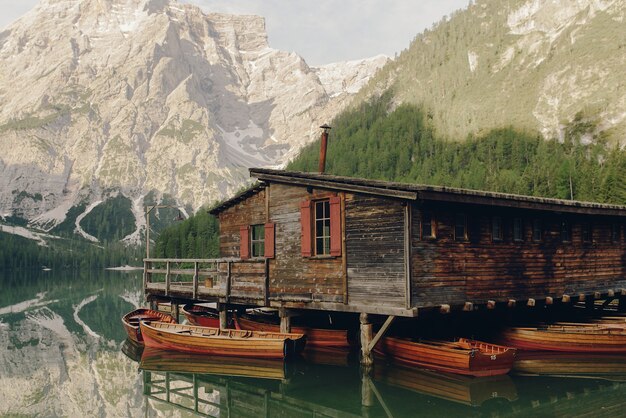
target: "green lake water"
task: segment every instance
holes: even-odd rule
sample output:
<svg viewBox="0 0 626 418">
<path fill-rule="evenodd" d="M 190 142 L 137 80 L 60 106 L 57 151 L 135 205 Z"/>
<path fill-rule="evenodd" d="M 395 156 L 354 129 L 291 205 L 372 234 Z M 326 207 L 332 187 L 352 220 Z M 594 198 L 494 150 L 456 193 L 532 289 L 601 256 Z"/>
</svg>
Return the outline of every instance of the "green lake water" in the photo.
<svg viewBox="0 0 626 418">
<path fill-rule="evenodd" d="M 626 356 L 580 356 L 548 358 L 528 363 L 526 373 L 480 379 L 462 377 L 377 363 L 370 373 L 362 373 L 354 354 L 341 351 L 307 351 L 302 358 L 287 363 L 272 361 L 201 357 L 143 349 L 128 343 L 120 321 L 121 316 L 143 302 L 141 272 L 103 271 L 71 275 L 65 271 L 0 273 L 0 416 L 81 417 L 101 416 L 140 417 L 173 416 L 260 417 L 379 417 L 448 416 L 522 417 L 535 416 L 620 416 L 626 414 Z"/>
</svg>

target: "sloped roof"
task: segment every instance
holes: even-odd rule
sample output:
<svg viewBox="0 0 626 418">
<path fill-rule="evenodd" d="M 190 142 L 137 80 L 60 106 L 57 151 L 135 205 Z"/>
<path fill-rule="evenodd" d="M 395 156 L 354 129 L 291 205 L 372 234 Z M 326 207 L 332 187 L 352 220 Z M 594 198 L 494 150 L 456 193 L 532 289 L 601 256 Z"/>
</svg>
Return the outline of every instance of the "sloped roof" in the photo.
<svg viewBox="0 0 626 418">
<path fill-rule="evenodd" d="M 262 183 L 256 183 L 248 188 L 238 193 L 233 197 L 225 201 L 219 203 L 208 211 L 211 215 L 216 215 L 226 209 L 258 193 L 266 187 L 266 184 Z"/>
<path fill-rule="evenodd" d="M 597 215 L 626 217 L 626 206 L 569 200 L 556 199 L 449 187 L 393 182 L 306 172 L 299 172 L 269 169 L 254 168 L 250 170 L 250 175 L 263 182 L 288 184 L 333 190 L 347 191 L 407 200 L 440 201 L 520 208 L 561 212 L 590 214 Z M 250 195 L 257 192 L 255 188 L 251 188 L 211 210 L 211 213 L 216 214 L 238 202 Z"/>
</svg>

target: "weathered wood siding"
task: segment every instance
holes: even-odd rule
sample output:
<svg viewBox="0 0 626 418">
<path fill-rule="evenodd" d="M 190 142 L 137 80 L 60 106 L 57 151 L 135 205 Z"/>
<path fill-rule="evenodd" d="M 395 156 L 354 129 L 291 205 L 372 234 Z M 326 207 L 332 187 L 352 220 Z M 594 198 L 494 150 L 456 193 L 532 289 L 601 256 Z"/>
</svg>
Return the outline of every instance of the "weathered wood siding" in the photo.
<svg viewBox="0 0 626 418">
<path fill-rule="evenodd" d="M 220 257 L 239 258 L 240 254 L 240 227 L 255 224 L 264 224 L 266 220 L 265 189 L 220 213 Z M 257 301 L 263 294 L 265 283 L 265 268 L 263 263 L 233 263 L 230 278 L 230 296 L 244 298 L 253 295 Z"/>
<path fill-rule="evenodd" d="M 345 204 L 345 210 L 348 286 L 348 299 L 350 304 L 362 304 L 395 307 L 404 307 L 406 303 L 406 283 L 404 237 L 404 227 L 405 209 L 400 201 L 360 195 L 347 194 Z"/>
<path fill-rule="evenodd" d="M 457 305 L 466 302 L 483 303 L 488 300 L 505 301 L 509 298 L 523 300 L 530 298 L 542 299 L 548 296 L 559 297 L 565 294 L 573 295 L 626 287 L 626 244 L 624 240 L 623 219 L 582 215 L 561 215 L 549 212 L 517 210 L 484 206 L 443 204 L 424 204 L 423 209 L 430 212 L 436 224 L 437 235 L 435 239 L 420 239 L 420 222 L 422 210 L 417 205 L 413 207 L 412 256 L 412 283 L 413 305 L 418 307 L 445 304 Z M 455 213 L 466 213 L 468 224 L 468 240 L 464 242 L 455 241 L 454 236 Z M 492 216 L 502 216 L 504 239 L 499 242 L 492 242 L 491 227 Z M 560 223 L 563 218 L 570 220 L 572 235 L 571 243 L 562 243 L 560 235 Z M 515 242 L 512 236 L 513 220 L 516 216 L 523 219 L 523 242 Z M 532 219 L 541 219 L 544 239 L 540 242 L 532 242 Z M 593 243 L 582 243 L 582 222 L 592 222 Z M 619 242 L 611 242 L 611 224 L 620 223 L 621 232 Z"/>
<path fill-rule="evenodd" d="M 219 215 L 220 227 L 220 257 L 237 258 L 240 256 L 240 227 L 243 226 L 257 224 L 264 224 L 266 221 L 266 203 L 265 205 L 266 188 L 225 210 Z"/>
<path fill-rule="evenodd" d="M 342 257 L 303 257 L 301 253 L 301 233 L 300 202 L 306 199 L 328 198 L 331 194 L 325 191 L 313 190 L 309 193 L 306 187 L 288 186 L 280 184 L 272 184 L 270 188 L 270 200 L 269 205 L 270 221 L 275 223 L 275 239 L 276 257 L 270 261 L 270 300 L 298 301 L 337 302 L 343 301 L 343 283 L 345 275 L 342 266 Z"/>
</svg>

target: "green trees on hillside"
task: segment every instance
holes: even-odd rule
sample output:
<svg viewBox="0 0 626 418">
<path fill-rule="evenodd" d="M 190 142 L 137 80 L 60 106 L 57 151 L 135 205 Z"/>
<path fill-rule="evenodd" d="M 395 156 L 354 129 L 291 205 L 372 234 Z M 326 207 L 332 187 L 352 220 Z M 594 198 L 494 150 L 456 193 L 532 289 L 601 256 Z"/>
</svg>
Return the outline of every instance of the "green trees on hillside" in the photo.
<svg viewBox="0 0 626 418">
<path fill-rule="evenodd" d="M 584 133 L 588 130 L 574 127 L 567 130 L 563 141 L 541 139 L 540 135 L 517 131 L 511 127 L 492 130 L 478 137 L 471 137 L 462 142 L 440 140 L 429 123 L 429 114 L 412 105 L 401 105 L 390 112 L 391 95 L 387 93 L 341 115 L 334 120 L 327 156 L 327 172 L 331 174 L 415 183 L 439 185 L 538 196 L 626 204 L 626 152 L 616 147 L 610 148 L 600 139 L 592 142 L 585 140 Z M 288 166 L 289 170 L 316 171 L 320 144 L 312 143 Z"/>
<path fill-rule="evenodd" d="M 73 239 L 65 239 L 51 240 L 47 246 L 40 246 L 34 241 L 16 235 L 0 232 L 0 270 L 10 270 L 48 267 L 54 270 L 70 269 L 74 270 L 101 268 L 124 265 L 142 265 L 143 247 L 128 247 L 120 242 L 110 243 L 103 246 L 93 244 L 83 240 Z"/>
<path fill-rule="evenodd" d="M 81 222 L 81 226 L 86 232 L 104 242 L 118 241 L 135 230 L 135 220 L 132 212 L 130 199 L 121 195 L 118 195 L 98 205 L 85 216 Z"/>
<path fill-rule="evenodd" d="M 430 114 L 413 105 L 401 105 L 392 110 L 392 94 L 385 94 L 335 118 L 329 142 L 326 166 L 328 174 L 494 191 L 527 195 L 622 204 L 626 204 L 626 151 L 608 147 L 601 138 L 591 142 L 584 137 L 589 127 L 573 125 L 568 128 L 562 141 L 544 139 L 537 133 L 521 132 L 511 127 L 496 129 L 461 142 L 441 140 L 432 127 Z M 188 220 L 164 230 L 157 239 L 155 257 L 218 257 L 218 222 L 203 210 Z M 286 169 L 300 171 L 317 171 L 320 144 L 316 142 L 306 147 Z"/>
<path fill-rule="evenodd" d="M 154 253 L 154 257 L 161 258 L 215 258 L 219 256 L 219 229 L 217 219 L 205 210 L 200 210 L 198 213 L 186 220 L 166 228 L 160 232 L 156 240 Z"/>
</svg>

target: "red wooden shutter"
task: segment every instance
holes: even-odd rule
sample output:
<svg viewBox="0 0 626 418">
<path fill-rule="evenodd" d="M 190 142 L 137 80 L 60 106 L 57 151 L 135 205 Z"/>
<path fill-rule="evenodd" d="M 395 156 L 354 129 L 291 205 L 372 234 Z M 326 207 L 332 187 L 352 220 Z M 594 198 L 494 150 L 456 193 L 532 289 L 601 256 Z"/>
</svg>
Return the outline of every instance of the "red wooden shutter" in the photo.
<svg viewBox="0 0 626 418">
<path fill-rule="evenodd" d="M 330 255 L 335 256 L 341 256 L 342 245 L 341 222 L 341 201 L 340 197 L 332 197 L 328 200 L 330 200 Z"/>
<path fill-rule="evenodd" d="M 240 226 L 240 259 L 250 259 L 250 243 L 249 226 Z"/>
<path fill-rule="evenodd" d="M 311 257 L 312 253 L 311 222 L 311 200 L 306 200 L 301 202 L 300 206 L 301 218 L 301 253 L 303 257 Z"/>
<path fill-rule="evenodd" d="M 265 229 L 264 256 L 267 258 L 274 258 L 275 254 L 275 223 L 265 223 Z"/>
</svg>

